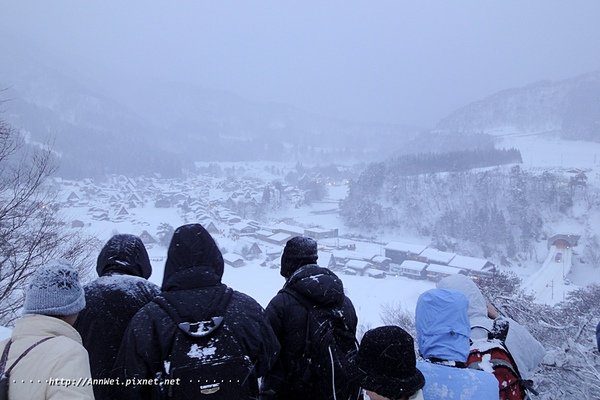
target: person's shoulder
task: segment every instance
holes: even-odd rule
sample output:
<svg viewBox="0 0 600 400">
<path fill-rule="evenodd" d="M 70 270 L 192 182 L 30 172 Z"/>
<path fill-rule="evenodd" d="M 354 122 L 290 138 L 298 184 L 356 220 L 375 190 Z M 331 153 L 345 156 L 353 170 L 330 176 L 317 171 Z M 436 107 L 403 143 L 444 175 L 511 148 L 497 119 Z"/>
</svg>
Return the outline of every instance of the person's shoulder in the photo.
<svg viewBox="0 0 600 400">
<path fill-rule="evenodd" d="M 232 296 L 232 302 L 238 303 L 243 305 L 243 306 L 252 308 L 252 309 L 264 311 L 263 307 L 257 302 L 254 298 L 247 294 L 233 289 Z"/>
<path fill-rule="evenodd" d="M 56 357 L 63 358 L 68 358 L 73 356 L 84 357 L 88 357 L 88 352 L 82 344 L 75 340 L 69 337 L 61 335 L 52 338 L 39 346 L 47 345 L 43 347 L 46 347 L 51 352 L 55 353 Z"/>
<path fill-rule="evenodd" d="M 157 300 L 160 295 L 158 295 L 141 307 L 134 315 L 130 323 L 133 325 L 138 324 L 143 321 L 143 322 L 151 320 L 158 318 L 163 315 L 167 315 L 166 311 L 158 304 Z"/>
</svg>

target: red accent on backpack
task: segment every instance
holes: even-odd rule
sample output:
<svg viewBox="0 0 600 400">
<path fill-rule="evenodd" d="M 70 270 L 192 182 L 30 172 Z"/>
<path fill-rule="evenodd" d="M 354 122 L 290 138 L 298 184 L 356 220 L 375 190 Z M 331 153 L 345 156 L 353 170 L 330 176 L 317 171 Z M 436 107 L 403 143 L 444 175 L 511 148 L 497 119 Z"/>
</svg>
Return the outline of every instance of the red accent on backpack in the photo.
<svg viewBox="0 0 600 400">
<path fill-rule="evenodd" d="M 482 340 L 473 343 L 467 361 L 467 367 L 493 373 L 499 383 L 499 390 L 500 400 L 519 400 L 528 399 L 527 394 L 517 371 L 516 365 L 510 354 L 498 340 Z"/>
</svg>

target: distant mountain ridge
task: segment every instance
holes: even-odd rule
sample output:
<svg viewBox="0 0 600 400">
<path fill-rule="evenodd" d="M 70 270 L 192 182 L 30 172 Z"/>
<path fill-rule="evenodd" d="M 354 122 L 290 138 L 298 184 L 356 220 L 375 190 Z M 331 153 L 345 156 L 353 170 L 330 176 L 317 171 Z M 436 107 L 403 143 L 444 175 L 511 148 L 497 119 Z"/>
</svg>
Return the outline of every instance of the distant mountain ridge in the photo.
<svg viewBox="0 0 600 400">
<path fill-rule="evenodd" d="M 8 100 L 3 106 L 4 112 L 0 116 L 25 134 L 31 142 L 49 143 L 60 156 L 60 174 L 66 177 L 79 178 L 109 173 L 130 174 L 159 173 L 166 176 L 177 175 L 197 161 L 243 161 L 266 160 L 312 162 L 367 161 L 384 157 L 416 134 L 417 129 L 392 124 L 358 123 L 317 116 L 286 105 L 253 102 L 228 92 L 182 83 L 158 82 L 124 82 L 119 88 L 85 83 L 39 60 L 33 55 L 9 48 L 2 49 L 3 61 L 0 65 L 0 88 L 9 88 L 0 97 Z"/>
<path fill-rule="evenodd" d="M 478 133 L 493 134 L 544 132 L 555 132 L 563 138 L 600 141 L 600 70 L 569 79 L 557 81 L 542 81 L 519 88 L 504 90 L 460 108 L 438 122 L 436 129 L 459 133 Z"/>
</svg>

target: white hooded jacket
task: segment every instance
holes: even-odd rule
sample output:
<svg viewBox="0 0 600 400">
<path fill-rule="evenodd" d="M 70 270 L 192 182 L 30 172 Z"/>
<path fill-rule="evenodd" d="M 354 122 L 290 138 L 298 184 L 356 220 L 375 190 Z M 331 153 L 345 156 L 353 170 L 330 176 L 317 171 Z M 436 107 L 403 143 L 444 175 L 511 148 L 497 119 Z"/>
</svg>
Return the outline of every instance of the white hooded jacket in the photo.
<svg viewBox="0 0 600 400">
<path fill-rule="evenodd" d="M 488 317 L 487 302 L 485 298 L 475 283 L 467 276 L 461 274 L 457 274 L 446 277 L 438 282 L 437 287 L 457 290 L 466 295 L 469 300 L 468 314 L 471 326 L 471 339 L 476 340 L 487 339 L 488 331 L 492 330 L 494 321 Z M 509 322 L 509 327 L 507 337 L 505 343 L 507 349 L 513 358 L 516 364 L 522 379 L 529 379 L 545 355 L 545 350 L 541 343 L 532 336 L 527 329 L 512 319 L 505 317 L 501 317 Z"/>
<path fill-rule="evenodd" d="M 73 327 L 60 319 L 48 316 L 30 314 L 17 320 L 12 333 L 12 342 L 8 356 L 7 369 L 29 347 L 40 340 L 49 337 L 51 338 L 31 350 L 14 368 L 10 376 L 9 393 L 9 399 L 46 400 L 93 400 L 94 396 L 90 382 L 91 377 L 88 354 L 81 342 L 81 337 Z M 8 340 L 0 342 L 0 355 L 8 341 Z"/>
</svg>

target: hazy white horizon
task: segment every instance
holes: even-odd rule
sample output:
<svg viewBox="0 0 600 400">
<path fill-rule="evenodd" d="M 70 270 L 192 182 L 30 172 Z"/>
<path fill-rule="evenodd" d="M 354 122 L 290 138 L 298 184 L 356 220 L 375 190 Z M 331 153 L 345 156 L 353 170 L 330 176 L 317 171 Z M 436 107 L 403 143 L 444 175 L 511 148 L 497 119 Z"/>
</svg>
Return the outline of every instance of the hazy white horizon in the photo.
<svg viewBox="0 0 600 400">
<path fill-rule="evenodd" d="M 134 78 L 144 80 L 182 81 L 235 93 L 252 100 L 285 103 L 317 114 L 355 121 L 387 122 L 429 127 L 457 108 L 500 90 L 546 79 L 559 80 L 600 68 L 600 30 L 595 18 L 600 14 L 600 2 L 591 0 L 566 2 L 556 1 L 453 2 L 423 1 L 413 3 L 389 1 L 371 2 L 280 2 L 272 0 L 260 2 L 208 2 L 168 3 L 153 1 L 127 1 L 79 2 L 74 0 L 14 2 L 1 0 L 0 29 L 6 45 L 23 46 L 63 68 L 75 71 L 109 90 Z"/>
</svg>

